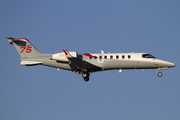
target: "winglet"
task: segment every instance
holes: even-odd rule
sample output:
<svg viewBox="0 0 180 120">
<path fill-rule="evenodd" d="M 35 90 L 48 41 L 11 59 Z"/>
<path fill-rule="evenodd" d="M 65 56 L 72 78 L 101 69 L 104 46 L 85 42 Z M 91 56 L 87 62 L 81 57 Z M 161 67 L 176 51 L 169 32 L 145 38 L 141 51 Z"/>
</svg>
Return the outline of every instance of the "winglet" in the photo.
<svg viewBox="0 0 180 120">
<path fill-rule="evenodd" d="M 63 50 L 67 58 L 73 58 L 72 54 L 71 56 L 70 54 L 67 50 L 63 48 Z"/>
</svg>

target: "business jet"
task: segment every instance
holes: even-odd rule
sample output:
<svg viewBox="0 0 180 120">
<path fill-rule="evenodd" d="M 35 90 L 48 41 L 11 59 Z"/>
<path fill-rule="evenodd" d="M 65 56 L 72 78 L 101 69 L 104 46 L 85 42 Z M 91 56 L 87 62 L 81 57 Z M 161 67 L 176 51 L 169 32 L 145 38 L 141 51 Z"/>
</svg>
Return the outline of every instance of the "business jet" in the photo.
<svg viewBox="0 0 180 120">
<path fill-rule="evenodd" d="M 89 81 L 90 72 L 91 73 L 101 71 L 110 70 L 114 70 L 118 69 L 120 73 L 123 69 L 157 69 L 159 70 L 158 75 L 159 77 L 163 76 L 160 70 L 162 70 L 177 66 L 175 64 L 167 61 L 161 60 L 156 58 L 150 54 L 146 53 L 105 53 L 102 51 L 99 53 L 93 54 L 89 53 L 79 54 L 75 51 L 69 52 L 65 49 L 62 50 L 64 51 L 59 53 L 53 54 L 45 54 L 41 53 L 30 43 L 28 39 L 24 38 L 19 38 L 17 39 L 9 37 L 6 37 L 10 43 L 11 44 L 13 44 L 21 57 L 21 61 L 20 65 L 24 66 L 28 66 L 41 65 L 53 67 L 59 69 L 57 70 L 62 69 L 72 71 L 76 73 L 77 74 L 81 74 L 85 81 Z"/>
</svg>

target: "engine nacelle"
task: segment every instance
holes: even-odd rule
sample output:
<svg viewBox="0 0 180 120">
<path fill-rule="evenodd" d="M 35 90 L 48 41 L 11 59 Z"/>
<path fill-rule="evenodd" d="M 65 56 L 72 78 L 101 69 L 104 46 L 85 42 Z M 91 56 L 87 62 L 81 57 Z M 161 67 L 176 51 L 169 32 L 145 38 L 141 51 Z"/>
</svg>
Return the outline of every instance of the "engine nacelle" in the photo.
<svg viewBox="0 0 180 120">
<path fill-rule="evenodd" d="M 66 56 L 64 52 L 59 53 L 53 54 L 51 59 L 62 61 L 69 61 Z M 69 52 L 73 57 L 77 57 L 77 52 Z"/>
</svg>

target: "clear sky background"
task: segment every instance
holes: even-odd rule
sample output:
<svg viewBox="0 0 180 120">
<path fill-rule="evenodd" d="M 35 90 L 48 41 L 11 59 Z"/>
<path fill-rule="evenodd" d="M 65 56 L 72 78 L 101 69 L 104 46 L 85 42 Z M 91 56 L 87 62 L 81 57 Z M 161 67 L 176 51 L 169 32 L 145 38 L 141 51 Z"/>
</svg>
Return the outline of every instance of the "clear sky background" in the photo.
<svg viewBox="0 0 180 120">
<path fill-rule="evenodd" d="M 180 0 L 111 0 L 19 0 L 0 0 L 0 40 L 1 38 L 0 51 L 1 56 L 0 63 L 0 120 L 121 120 L 180 120 L 180 70 L 179 66 L 180 58 Z M 69 51 L 76 51 L 79 53 L 100 53 L 100 51 L 121 53 L 130 52 L 144 52 L 149 53 L 160 59 L 166 60 L 175 63 L 176 67 L 161 71 L 164 75 L 160 78 L 157 76 L 158 70 L 123 70 L 121 74 L 116 70 L 95 73 L 91 74 L 89 82 L 85 82 L 80 74 L 75 76 L 73 72 L 62 70 L 58 71 L 54 68 L 42 66 L 24 67 L 20 66 L 20 57 L 13 45 L 10 45 L 5 37 L 26 38 L 42 53 L 55 53 L 62 52 L 62 48 L 66 48 Z"/>
</svg>

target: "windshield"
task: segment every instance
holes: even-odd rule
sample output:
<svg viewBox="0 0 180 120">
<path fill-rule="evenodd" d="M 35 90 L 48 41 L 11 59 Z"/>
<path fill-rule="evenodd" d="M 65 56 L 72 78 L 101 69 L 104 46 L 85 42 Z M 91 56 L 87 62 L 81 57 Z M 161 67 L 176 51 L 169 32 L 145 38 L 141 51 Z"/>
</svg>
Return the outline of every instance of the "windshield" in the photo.
<svg viewBox="0 0 180 120">
<path fill-rule="evenodd" d="M 142 58 L 156 58 L 150 54 L 142 54 Z"/>
</svg>

